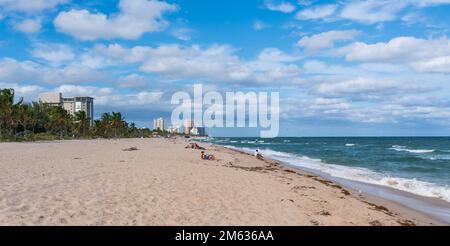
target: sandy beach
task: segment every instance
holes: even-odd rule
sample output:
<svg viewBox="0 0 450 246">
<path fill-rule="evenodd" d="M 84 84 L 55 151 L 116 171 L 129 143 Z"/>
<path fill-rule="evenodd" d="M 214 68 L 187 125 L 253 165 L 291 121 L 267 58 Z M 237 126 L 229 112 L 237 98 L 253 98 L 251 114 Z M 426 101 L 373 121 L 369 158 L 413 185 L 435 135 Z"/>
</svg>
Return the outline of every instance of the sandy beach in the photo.
<svg viewBox="0 0 450 246">
<path fill-rule="evenodd" d="M 124 139 L 120 140 L 91 140 L 27 143 L 0 143 L 0 225 L 230 225 L 387 225 L 440 225 L 444 223 L 415 211 L 381 199 L 368 196 L 361 197 L 355 192 L 323 178 L 290 168 L 273 161 L 260 161 L 249 155 L 209 144 L 201 144 L 207 148 L 206 152 L 220 157 L 219 161 L 200 160 L 200 150 L 185 149 L 185 140 L 151 139 Z M 135 151 L 123 151 L 131 147 L 137 147 Z"/>
</svg>

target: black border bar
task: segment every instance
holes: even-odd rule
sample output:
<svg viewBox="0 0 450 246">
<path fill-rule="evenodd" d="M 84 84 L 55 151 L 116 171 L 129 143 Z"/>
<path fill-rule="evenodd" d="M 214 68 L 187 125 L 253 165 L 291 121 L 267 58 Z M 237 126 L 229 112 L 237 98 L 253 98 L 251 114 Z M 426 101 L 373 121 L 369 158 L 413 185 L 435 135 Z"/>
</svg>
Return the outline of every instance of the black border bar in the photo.
<svg viewBox="0 0 450 246">
<path fill-rule="evenodd" d="M 440 239 L 448 242 L 450 235 L 449 227 L 202 227 L 174 227 L 0 227 L 0 242 L 10 241 L 16 243 L 24 241 L 55 243 L 107 243 L 169 242 L 192 243 L 199 245 L 207 245 L 215 243 L 255 243 L 262 244 L 286 242 L 297 242 L 303 245 L 314 245 L 319 242 L 346 243 L 350 242 L 363 244 L 368 243 L 403 243 L 429 243 Z M 208 240 L 200 236 L 208 233 Z"/>
</svg>

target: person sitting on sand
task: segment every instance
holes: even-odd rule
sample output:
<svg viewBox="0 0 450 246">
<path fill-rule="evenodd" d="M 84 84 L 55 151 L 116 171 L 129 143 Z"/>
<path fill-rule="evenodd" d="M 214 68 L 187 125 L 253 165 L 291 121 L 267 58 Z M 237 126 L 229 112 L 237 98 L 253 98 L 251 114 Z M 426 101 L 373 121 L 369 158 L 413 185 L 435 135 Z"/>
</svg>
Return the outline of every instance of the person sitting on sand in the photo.
<svg viewBox="0 0 450 246">
<path fill-rule="evenodd" d="M 255 157 L 260 160 L 264 160 L 264 158 L 261 153 L 260 154 L 258 148 L 255 152 Z"/>
<path fill-rule="evenodd" d="M 215 156 L 213 155 L 208 155 L 204 153 L 206 152 L 202 151 L 201 154 L 201 159 L 204 160 L 217 160 Z"/>
</svg>

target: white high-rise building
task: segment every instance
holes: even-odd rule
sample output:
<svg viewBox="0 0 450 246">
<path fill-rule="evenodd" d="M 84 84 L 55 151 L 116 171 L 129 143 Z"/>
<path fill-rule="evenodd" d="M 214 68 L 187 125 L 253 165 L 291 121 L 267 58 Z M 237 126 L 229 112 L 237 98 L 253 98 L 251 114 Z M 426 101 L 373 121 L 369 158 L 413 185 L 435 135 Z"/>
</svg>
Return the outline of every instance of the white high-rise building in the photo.
<svg viewBox="0 0 450 246">
<path fill-rule="evenodd" d="M 154 125 L 154 130 L 158 130 L 163 131 L 165 130 L 165 120 L 162 118 L 157 118 L 159 119 L 155 119 L 153 123 Z"/>
<path fill-rule="evenodd" d="M 194 121 L 192 120 L 185 120 L 184 123 L 184 134 L 189 135 L 191 134 L 191 130 L 195 127 Z"/>
<path fill-rule="evenodd" d="M 90 97 L 75 97 L 71 98 L 63 98 L 63 108 L 67 111 L 72 115 L 75 115 L 76 112 L 83 111 L 86 113 L 86 117 L 90 119 L 90 125 L 93 126 L 94 110 L 94 99 Z"/>
<path fill-rule="evenodd" d="M 75 115 L 76 112 L 83 111 L 86 113 L 86 117 L 90 120 L 90 124 L 92 127 L 94 120 L 94 98 L 88 97 L 78 97 L 64 98 L 61 93 L 55 92 L 46 92 L 48 93 L 43 93 L 39 95 L 39 101 L 42 103 L 47 104 L 51 106 L 57 106 L 62 107 L 72 115 Z"/>
</svg>

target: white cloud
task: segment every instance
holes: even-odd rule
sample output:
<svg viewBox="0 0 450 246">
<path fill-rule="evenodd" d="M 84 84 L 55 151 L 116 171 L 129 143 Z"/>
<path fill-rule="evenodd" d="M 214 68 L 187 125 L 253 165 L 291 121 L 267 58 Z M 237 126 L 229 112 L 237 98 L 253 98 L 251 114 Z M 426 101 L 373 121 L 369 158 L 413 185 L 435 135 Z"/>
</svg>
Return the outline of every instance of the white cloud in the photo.
<svg viewBox="0 0 450 246">
<path fill-rule="evenodd" d="M 52 84 L 75 83 L 85 83 L 103 81 L 107 81 L 107 76 L 101 72 L 86 67 L 74 65 L 69 65 L 62 68 L 57 68 L 47 67 L 31 61 L 19 61 L 9 58 L 0 59 L 0 82 L 16 83 L 21 84 L 25 83 Z"/>
<path fill-rule="evenodd" d="M 145 86 L 148 82 L 148 79 L 144 76 L 137 74 L 129 74 L 129 75 L 121 77 L 118 80 L 119 86 L 123 88 L 132 88 L 141 87 Z"/>
<path fill-rule="evenodd" d="M 35 45 L 35 47 L 31 53 L 34 57 L 42 59 L 53 64 L 57 65 L 64 62 L 71 61 L 75 58 L 75 55 L 73 51 L 69 46 L 62 44 L 49 44 L 39 43 Z"/>
<path fill-rule="evenodd" d="M 437 124 L 447 125 L 450 119 L 449 106 L 405 105 L 394 101 L 374 104 L 368 104 L 364 102 L 359 103 L 343 98 L 316 97 L 310 100 L 291 100 L 285 103 L 284 112 L 288 117 L 314 117 L 321 120 L 341 120 L 360 123 L 400 123 L 405 124 L 405 122 L 425 122 Z"/>
<path fill-rule="evenodd" d="M 442 73 L 446 73 L 450 74 L 450 56 L 441 56 L 439 57 L 434 58 L 427 60 L 425 60 L 417 62 L 412 62 L 411 65 L 415 70 L 422 72 Z"/>
<path fill-rule="evenodd" d="M 135 95 L 131 95 L 131 99 L 130 104 L 133 105 L 146 105 L 154 103 L 160 100 L 163 94 L 162 92 L 147 91 L 143 91 L 141 92 L 140 92 Z"/>
<path fill-rule="evenodd" d="M 317 60 L 308 60 L 304 62 L 303 67 L 303 72 L 306 74 L 312 74 L 333 75 L 337 75 L 356 76 L 367 73 L 367 71 L 353 67 L 344 66 L 338 65 L 329 65 L 324 62 Z"/>
<path fill-rule="evenodd" d="M 71 83 L 75 84 L 86 83 L 90 83 L 107 82 L 110 80 L 107 74 L 97 70 L 82 66 L 74 65 L 69 65 L 62 68 L 44 68 L 44 71 L 40 70 L 37 78 L 38 82 L 43 83 L 56 84 Z"/>
<path fill-rule="evenodd" d="M 391 121 L 387 113 L 377 108 L 355 104 L 343 98 L 330 98 L 318 97 L 312 100 L 294 101 L 290 103 L 295 105 L 289 108 L 290 112 L 286 113 L 290 116 L 312 117 L 316 117 L 322 120 L 342 120 L 361 123 L 379 123 Z"/>
<path fill-rule="evenodd" d="M 275 2 L 271 0 L 266 0 L 264 5 L 265 7 L 266 8 L 272 11 L 276 11 L 284 13 L 292 13 L 296 8 L 294 5 L 289 2 L 282 1 L 280 2 Z"/>
<path fill-rule="evenodd" d="M 409 12 L 402 16 L 401 19 L 406 25 L 411 25 L 416 23 L 420 23 L 421 22 L 426 23 L 426 18 L 420 14 L 416 12 Z"/>
<path fill-rule="evenodd" d="M 296 14 L 296 18 L 300 20 L 315 19 L 320 19 L 328 17 L 334 14 L 337 8 L 337 5 L 329 4 L 331 5 L 324 5 L 313 7 L 300 11 Z"/>
<path fill-rule="evenodd" d="M 325 32 L 310 36 L 304 37 L 298 41 L 297 46 L 305 48 L 307 50 L 312 50 L 312 51 L 321 49 L 332 48 L 336 42 L 341 41 L 346 41 L 353 40 L 360 33 L 355 30 L 350 30 L 338 31 L 334 30 L 332 31 Z"/>
<path fill-rule="evenodd" d="M 401 1 L 379 0 L 369 0 L 367 1 L 351 1 L 345 5 L 340 14 L 341 17 L 343 18 L 370 24 L 381 22 L 392 21 L 397 19 L 400 12 L 410 6 L 421 8 L 435 5 L 450 4 L 450 0 L 405 0 Z"/>
<path fill-rule="evenodd" d="M 404 73 L 406 72 L 411 73 L 411 72 L 408 68 L 401 64 L 381 63 L 363 63 L 357 66 L 367 72 L 373 72 L 386 74 L 387 73 Z"/>
<path fill-rule="evenodd" d="M 297 61 L 301 59 L 299 56 L 291 55 L 287 54 L 280 50 L 276 48 L 266 48 L 262 50 L 258 56 L 259 61 L 274 62 L 292 62 Z"/>
<path fill-rule="evenodd" d="M 382 42 L 374 44 L 368 44 L 360 42 L 357 42 L 338 50 L 337 53 L 345 56 L 348 61 L 376 62 L 387 63 L 403 63 L 408 64 L 413 68 L 421 72 L 439 72 L 448 73 L 450 69 L 449 68 L 448 58 L 450 55 L 450 40 L 446 37 L 438 39 L 422 39 L 411 37 L 398 37 L 386 42 Z"/>
<path fill-rule="evenodd" d="M 153 73 L 171 79 L 192 79 L 205 80 L 211 82 L 241 82 L 245 81 L 258 82 L 266 82 L 272 78 L 280 82 L 286 82 L 295 75 L 299 76 L 299 70 L 298 66 L 289 63 L 300 59 L 300 57 L 287 54 L 278 49 L 272 48 L 264 49 L 259 55 L 257 59 L 247 61 L 243 60 L 235 54 L 236 50 L 232 47 L 228 45 L 214 45 L 204 48 L 197 45 L 188 46 L 172 45 L 161 45 L 154 48 L 147 46 L 136 46 L 131 48 L 127 48 L 117 44 L 112 44 L 107 46 L 99 45 L 93 50 L 94 54 L 118 61 L 129 63 L 135 63 L 139 65 L 142 72 Z"/>
<path fill-rule="evenodd" d="M 211 78 L 220 78 L 223 80 L 243 80 L 249 78 L 251 74 L 251 70 L 249 66 L 245 66 L 238 57 L 234 55 L 234 49 L 226 45 L 215 45 L 203 50 L 198 46 L 192 46 L 188 48 L 184 48 L 177 45 L 171 45 L 169 46 L 161 46 L 152 50 L 149 54 L 148 60 L 140 67 L 142 71 L 160 74 L 171 77 L 180 77 L 193 78 L 195 77 L 204 79 Z"/>
<path fill-rule="evenodd" d="M 263 84 L 269 85 L 274 83 L 283 84 L 292 84 L 301 83 L 302 81 L 300 77 L 301 73 L 300 67 L 294 64 L 281 64 L 270 67 L 266 66 L 267 65 L 262 64 L 261 68 L 265 68 L 254 74 L 254 81 Z"/>
<path fill-rule="evenodd" d="M 35 85 L 23 85 L 16 83 L 6 83 L 0 82 L 0 88 L 13 88 L 15 91 L 17 97 L 24 97 L 24 98 L 27 102 L 29 98 L 34 98 L 41 92 L 45 90 L 43 87 Z"/>
<path fill-rule="evenodd" d="M 256 20 L 253 24 L 253 29 L 258 31 L 261 30 L 265 29 L 269 27 L 270 26 L 265 23 L 259 20 Z"/>
<path fill-rule="evenodd" d="M 370 0 L 368 1 L 355 1 L 350 3 L 345 6 L 341 13 L 341 17 L 347 19 L 368 23 L 374 23 L 378 22 L 391 21 L 396 19 L 398 12 L 405 8 L 408 4 L 407 1 L 388 1 L 382 0 L 380 1 Z"/>
<path fill-rule="evenodd" d="M 297 0 L 297 3 L 302 6 L 308 6 L 312 5 L 315 1 L 316 0 Z"/>
<path fill-rule="evenodd" d="M 199 46 L 194 46 L 187 48 L 183 48 L 178 46 L 166 47 L 158 47 L 149 58 L 141 67 L 142 71 L 155 73 L 170 77 L 183 78 L 202 79 L 214 82 L 239 81 L 251 81 L 264 83 L 277 81 L 284 82 L 295 75 L 299 76 L 299 68 L 295 65 L 288 65 L 284 63 L 298 59 L 285 54 L 281 51 L 277 49 L 266 49 L 262 51 L 256 60 L 250 61 L 244 61 L 234 54 L 235 50 L 232 47 L 224 45 L 215 45 L 202 50 Z"/>
<path fill-rule="evenodd" d="M 425 7 L 435 5 L 446 4 L 450 4 L 450 0 L 410 0 L 410 2 L 414 5 L 421 7 Z"/>
<path fill-rule="evenodd" d="M 402 85 L 394 81 L 390 81 L 385 79 L 376 79 L 361 77 L 357 78 L 343 81 L 332 83 L 326 83 L 320 84 L 317 88 L 317 92 L 320 94 L 330 96 L 340 95 L 347 94 L 359 94 L 376 93 L 391 94 L 393 89 L 398 89 Z"/>
<path fill-rule="evenodd" d="M 141 37 L 144 33 L 161 31 L 169 24 L 163 17 L 164 13 L 176 11 L 179 7 L 162 1 L 136 0 L 120 0 L 119 7 L 120 13 L 108 15 L 101 13 L 92 13 L 87 10 L 77 10 L 73 9 L 66 12 L 62 12 L 55 18 L 54 23 L 56 27 L 59 31 L 73 36 L 82 40 L 111 39 L 117 38 L 130 39 L 136 39 Z"/>
<path fill-rule="evenodd" d="M 168 55 L 172 55 L 174 45 L 170 46 L 171 45 L 165 45 L 160 47 L 160 49 L 156 50 L 150 47 L 146 46 L 135 46 L 131 48 L 126 48 L 121 45 L 117 44 L 111 44 L 107 46 L 103 45 L 97 45 L 94 49 L 94 55 L 100 55 L 129 63 L 136 63 L 141 62 L 145 60 L 149 57 L 153 55 L 162 55 L 160 56 Z"/>
<path fill-rule="evenodd" d="M 14 28 L 24 33 L 29 34 L 33 34 L 39 32 L 42 26 L 41 25 L 41 20 L 39 19 L 26 19 L 22 21 L 14 24 Z"/>
<path fill-rule="evenodd" d="M 113 88 L 107 87 L 87 86 L 83 86 L 68 84 L 57 86 L 53 91 L 64 93 L 65 96 L 90 96 L 95 98 L 95 104 L 98 106 L 119 107 L 135 106 L 143 106 L 156 103 L 161 99 L 163 93 L 159 91 L 142 91 L 135 93 L 123 94 Z"/>
<path fill-rule="evenodd" d="M 10 58 L 4 58 L 0 60 L 0 82 L 9 83 L 19 83 L 25 80 L 31 80 L 35 78 L 37 73 L 39 69 L 39 65 L 35 63 L 30 61 L 20 62 Z"/>
<path fill-rule="evenodd" d="M 129 94 L 122 94 L 116 91 L 115 92 L 107 95 L 95 96 L 96 105 L 103 106 L 111 108 L 114 107 L 113 111 L 114 110 L 118 110 L 118 107 L 123 108 L 121 109 L 131 108 L 135 111 L 137 107 L 148 107 L 149 105 L 153 106 L 156 104 L 161 103 L 161 100 L 164 93 L 159 91 L 142 91 L 137 93 Z M 159 107 L 160 110 L 163 107 Z"/>
<path fill-rule="evenodd" d="M 7 11 L 13 11 L 30 13 L 34 13 L 46 10 L 51 9 L 61 4 L 64 4 L 70 1 L 68 0 L 0 0 L 0 8 L 2 8 Z"/>
<path fill-rule="evenodd" d="M 172 37 L 173 36 L 178 39 L 184 41 L 188 41 L 192 39 L 191 35 L 194 31 L 193 29 L 184 27 L 178 27 L 171 30 Z"/>
<path fill-rule="evenodd" d="M 66 96 L 97 96 L 102 96 L 109 95 L 115 92 L 113 88 L 104 87 L 104 88 L 100 87 L 90 86 L 83 86 L 67 84 L 63 84 L 55 88 L 54 91 L 59 92 L 60 92 Z"/>
</svg>

